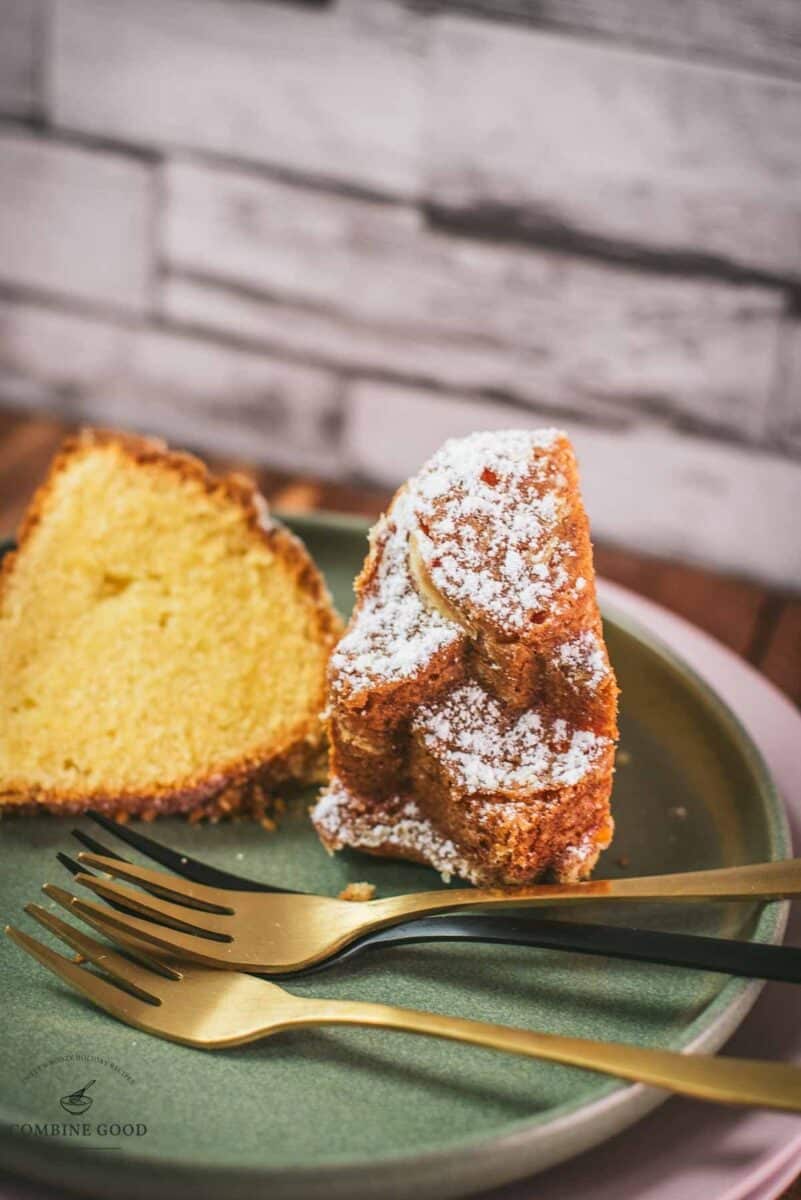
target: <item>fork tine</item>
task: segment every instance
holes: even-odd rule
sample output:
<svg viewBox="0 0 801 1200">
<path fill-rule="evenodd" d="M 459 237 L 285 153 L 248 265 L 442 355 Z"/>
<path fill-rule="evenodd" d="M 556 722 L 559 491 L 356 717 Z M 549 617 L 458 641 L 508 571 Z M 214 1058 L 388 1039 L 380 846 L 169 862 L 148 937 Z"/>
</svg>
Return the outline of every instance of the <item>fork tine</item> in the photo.
<svg viewBox="0 0 801 1200">
<path fill-rule="evenodd" d="M 271 893 L 280 892 L 293 894 L 293 889 L 279 887 L 253 880 L 218 869 L 188 855 L 181 854 L 145 835 L 117 822 L 95 810 L 89 810 L 86 815 L 107 831 L 148 857 L 166 867 L 182 877 L 200 884 L 231 890 L 255 891 Z M 96 853 L 104 853 L 112 857 L 118 857 L 97 843 L 93 846 L 86 841 L 87 835 L 80 835 L 79 831 L 73 831 L 76 837 Z"/>
<path fill-rule="evenodd" d="M 121 904 L 131 913 L 140 915 L 152 922 L 158 922 L 180 931 L 219 941 L 232 942 L 232 935 L 223 928 L 222 923 L 225 918 L 203 911 L 201 920 L 196 920 L 194 915 L 198 910 L 179 904 L 174 904 L 127 886 L 93 876 L 81 874 L 75 878 L 75 882 L 81 884 L 102 898 Z"/>
<path fill-rule="evenodd" d="M 123 987 L 131 988 L 142 1000 L 160 1005 L 161 1001 L 152 989 L 154 973 L 176 980 L 181 978 L 177 972 L 155 965 L 155 960 L 149 960 L 153 967 L 149 969 L 120 955 L 109 946 L 81 932 L 35 903 L 28 903 L 23 910 L 85 958 L 93 963 Z"/>
<path fill-rule="evenodd" d="M 113 941 L 130 943 L 138 949 L 142 944 L 159 947 L 178 957 L 186 956 L 191 959 L 217 965 L 222 957 L 213 950 L 219 943 L 201 936 L 183 933 L 134 916 L 128 915 L 98 904 L 75 897 L 53 885 L 45 884 L 42 890 L 49 896 Z"/>
<path fill-rule="evenodd" d="M 93 853 L 124 862 L 126 861 L 123 857 L 105 847 L 95 839 L 88 835 L 83 834 L 80 830 L 74 829 L 72 832 L 75 837 Z M 56 858 L 74 877 L 83 874 L 92 875 L 88 868 L 63 852 L 58 852 Z M 124 911 L 123 906 L 109 900 L 108 903 Z M 159 889 L 153 889 L 157 895 Z M 142 882 L 143 887 L 147 886 Z"/>
<path fill-rule="evenodd" d="M 106 846 L 90 835 L 75 827 L 71 832 L 73 837 L 87 850 L 93 853 L 124 861 L 124 857 Z"/>
<path fill-rule="evenodd" d="M 152 953 L 153 947 L 145 944 L 132 935 L 125 940 L 125 949 L 135 956 L 142 963 L 152 971 L 174 981 L 181 979 L 182 973 L 160 957 L 154 957 Z M 50 899 L 54 900 L 72 915 L 81 916 L 75 906 L 79 901 L 78 897 L 54 885 L 47 884 L 41 889 Z M 40 920 L 40 914 L 58 924 L 58 917 L 36 904 L 26 906 L 25 912 L 34 907 L 38 912 L 30 914 Z M 72 926 L 66 925 L 65 928 L 71 932 L 75 932 Z M 103 951 L 110 949 L 103 943 Z M 123 944 L 120 938 L 119 944 Z"/>
<path fill-rule="evenodd" d="M 149 1025 L 148 1016 L 157 1011 L 155 1006 L 140 999 L 123 990 L 115 984 L 88 971 L 15 927 L 6 924 L 5 932 L 17 945 L 64 981 L 99 1006 L 125 1022 L 147 1029 Z"/>
<path fill-rule="evenodd" d="M 72 831 L 74 836 L 84 845 L 88 846 L 91 853 L 104 858 L 112 859 L 116 862 L 124 863 L 134 869 L 133 864 L 129 864 L 122 856 L 111 851 L 89 835 L 85 835 L 78 829 Z M 74 877 L 80 874 L 93 875 L 86 866 L 62 852 L 58 852 L 57 858 Z M 166 884 L 152 885 L 147 884 L 143 879 L 138 879 L 140 886 L 156 895 L 168 895 Z M 107 903 L 123 911 L 128 911 L 121 905 L 109 899 Z M 186 902 L 188 906 L 199 907 L 198 903 L 187 897 Z M 177 883 L 172 893 L 176 895 Z M 213 911 L 209 907 L 204 911 Z M 159 874 L 159 879 L 164 878 Z"/>
<path fill-rule="evenodd" d="M 224 915 L 232 915 L 234 911 L 228 904 L 223 903 L 225 898 L 218 889 L 212 889 L 202 885 L 176 880 L 159 872 L 123 861 L 81 851 L 78 857 L 80 862 L 97 868 L 109 875 L 136 883 L 150 892 L 169 901 L 174 900 L 202 911 Z"/>
<path fill-rule="evenodd" d="M 59 862 L 74 876 L 85 872 L 85 868 L 73 858 L 63 852 L 58 852 L 56 857 Z"/>
<path fill-rule="evenodd" d="M 72 902 L 77 899 L 73 894 L 54 884 L 47 883 L 43 885 L 41 890 L 50 898 L 58 903 L 64 908 L 69 911 L 72 906 Z"/>
<path fill-rule="evenodd" d="M 147 964 L 155 964 L 153 969 L 167 972 L 170 978 L 172 969 L 160 960 L 154 960 L 151 956 L 156 950 L 156 943 L 151 939 L 138 935 L 134 928 L 135 922 L 139 920 L 120 906 L 112 905 L 125 918 L 130 918 L 130 929 L 117 926 L 112 927 L 100 919 L 108 913 L 106 906 L 98 906 L 91 902 L 85 901 L 56 885 L 47 883 L 42 886 L 42 891 L 51 899 L 58 903 L 68 912 L 95 928 L 111 941 L 134 953 Z M 176 943 L 168 948 L 175 953 L 183 952 Z M 148 923 L 144 923 L 149 928 L 153 927 Z"/>
<path fill-rule="evenodd" d="M 87 874 L 91 875 L 87 868 L 63 852 L 58 852 L 56 857 L 59 862 L 75 877 L 81 874 Z M 113 906 L 118 908 L 122 911 L 126 911 L 122 905 L 118 905 L 111 901 L 107 902 Z"/>
</svg>

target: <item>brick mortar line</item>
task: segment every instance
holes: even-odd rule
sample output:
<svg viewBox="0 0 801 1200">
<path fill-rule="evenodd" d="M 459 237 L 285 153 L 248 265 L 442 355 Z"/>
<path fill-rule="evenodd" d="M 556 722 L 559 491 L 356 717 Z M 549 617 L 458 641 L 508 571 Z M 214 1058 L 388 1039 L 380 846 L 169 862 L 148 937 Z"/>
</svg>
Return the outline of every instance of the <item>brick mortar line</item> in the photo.
<svg viewBox="0 0 801 1200">
<path fill-rule="evenodd" d="M 591 25 L 562 23 L 558 21 L 532 17 L 518 11 L 495 8 L 490 12 L 487 7 L 471 4 L 469 0 L 445 0 L 439 4 L 436 0 L 399 0 L 402 6 L 428 20 L 451 16 L 469 18 L 477 23 L 485 22 L 490 27 L 497 25 L 516 28 L 523 32 L 561 35 L 589 44 L 597 43 L 660 59 L 745 74 L 761 79 L 777 80 L 801 86 L 801 54 L 796 74 L 791 68 L 770 67 L 751 58 L 741 58 L 711 49 L 686 47 L 673 47 L 664 40 L 651 40 L 646 36 L 628 38 L 622 33 L 609 32 Z"/>
<path fill-rule="evenodd" d="M 232 297 L 255 303 L 262 303 L 334 320 L 346 329 L 356 333 L 364 327 L 364 321 L 338 309 L 333 304 L 304 297 L 296 297 L 271 290 L 258 284 L 232 280 L 209 271 L 197 270 L 180 267 L 174 268 L 165 259 L 160 265 L 160 278 L 187 282 L 214 289 Z M 477 347 L 491 351 L 509 352 L 509 344 L 487 334 L 478 333 L 472 334 L 449 332 L 447 336 L 439 338 L 443 344 L 471 349 Z M 379 321 L 369 327 L 377 333 L 391 337 L 403 332 L 397 326 L 385 321 Z M 410 330 L 406 332 L 410 340 L 417 336 L 417 332 Z"/>
<path fill-rule="evenodd" d="M 365 184 L 349 183 L 319 173 L 308 173 L 279 163 L 262 161 L 214 150 L 200 150 L 190 147 L 174 147 L 164 150 L 166 161 L 178 161 L 215 170 L 222 174 L 233 172 L 253 179 L 286 184 L 316 193 L 359 201 L 385 207 L 424 211 L 424 196 L 420 195 L 399 195 L 381 188 L 374 188 Z M 61 127 L 53 126 L 57 133 Z"/>
<path fill-rule="evenodd" d="M 268 181 L 287 184 L 309 191 L 396 208 L 422 211 L 422 197 L 407 197 L 355 183 L 349 184 L 321 174 L 310 174 L 276 163 L 270 163 L 213 150 L 198 150 L 189 146 L 148 144 L 54 123 L 48 115 L 27 117 L 0 111 L 0 134 L 8 133 L 35 138 L 43 143 L 73 147 L 91 152 L 105 152 L 152 166 L 155 171 L 173 162 L 197 165 L 225 174 L 234 173 Z M 249 3 L 258 0 L 243 0 Z"/>
<path fill-rule="evenodd" d="M 48 69 L 52 40 L 53 8 L 51 0 L 42 0 L 38 14 L 34 21 L 34 74 L 33 78 L 35 93 L 35 97 L 31 115 L 33 120 L 45 121 L 49 106 L 49 73 Z"/>
<path fill-rule="evenodd" d="M 458 388 L 446 385 L 431 376 L 363 365 L 355 361 L 345 365 L 312 350 L 305 354 L 285 347 L 278 341 L 237 334 L 199 322 L 174 318 L 162 313 L 151 323 L 153 328 L 252 353 L 259 350 L 276 353 L 289 362 L 326 369 L 348 382 L 373 382 L 431 391 L 444 398 L 503 403 L 508 409 L 529 415 L 539 413 L 548 418 L 579 421 L 588 428 L 622 431 L 637 424 L 639 419 L 656 419 L 662 426 L 679 434 L 702 437 L 715 443 L 768 453 L 789 461 L 801 460 L 801 446 L 796 450 L 770 438 L 754 441 L 737 435 L 736 431 L 722 423 L 704 420 L 671 408 L 668 403 L 644 397 L 614 409 L 612 401 L 603 401 L 609 405 L 608 411 L 590 413 L 578 406 L 549 404 L 546 397 L 537 403 L 524 401 L 515 394 L 496 388 Z"/>
<path fill-rule="evenodd" d="M 785 275 L 737 264 L 721 256 L 689 251 L 656 250 L 640 242 L 585 233 L 567 226 L 539 226 L 529 209 L 491 205 L 460 210 L 428 199 L 423 188 L 419 197 L 405 197 L 355 184 L 346 184 L 322 175 L 308 174 L 273 163 L 264 163 L 219 152 L 194 150 L 188 147 L 146 145 L 51 123 L 47 115 L 27 118 L 0 112 L 0 133 L 31 137 L 46 146 L 51 144 L 82 149 L 91 153 L 109 153 L 134 161 L 158 173 L 171 163 L 180 162 L 275 183 L 286 184 L 310 192 L 421 213 L 426 227 L 437 233 L 501 245 L 522 246 L 640 272 L 678 278 L 715 280 L 738 286 L 762 286 L 784 294 L 792 307 L 801 306 L 801 275 Z"/>
<path fill-rule="evenodd" d="M 33 116 L 28 118 L 0 112 L 0 135 L 18 136 L 21 140 L 26 137 L 45 146 L 51 145 L 79 149 L 95 154 L 112 154 L 155 170 L 161 165 L 165 157 L 162 152 L 102 135 L 95 135 L 75 132 L 51 125 L 46 115 Z"/>
<path fill-rule="evenodd" d="M 32 306 L 69 317 L 87 318 L 101 321 L 108 325 L 133 331 L 148 327 L 151 314 L 122 306 L 116 306 L 106 301 L 97 301 L 67 295 L 42 288 L 4 281 L 0 278 L 0 302 L 20 306 Z"/>
<path fill-rule="evenodd" d="M 658 250 L 639 242 L 585 233 L 566 225 L 537 225 L 533 210 L 489 204 L 479 207 L 460 209 L 424 200 L 422 207 L 428 227 L 440 233 L 503 245 L 523 245 L 590 261 L 596 261 L 649 274 L 687 279 L 706 279 L 729 283 L 735 286 L 761 286 L 785 294 L 790 304 L 793 297 L 801 297 L 801 275 L 780 275 L 757 268 L 746 267 L 719 256 L 690 251 Z"/>
<path fill-rule="evenodd" d="M 730 427 L 672 411 L 667 406 L 644 399 L 642 408 L 624 408 L 604 414 L 588 413 L 579 407 L 549 405 L 545 399 L 538 406 L 500 389 L 468 389 L 449 387 L 428 376 L 417 376 L 379 368 L 334 362 L 325 356 L 291 350 L 276 342 L 242 336 L 200 323 L 175 320 L 157 309 L 142 313 L 79 299 L 72 299 L 41 289 L 13 286 L 0 282 L 0 301 L 14 305 L 33 305 L 58 314 L 96 320 L 133 332 L 155 332 L 273 359 L 295 367 L 324 370 L 345 386 L 358 382 L 388 383 L 413 390 L 423 388 L 444 399 L 501 402 L 509 409 L 530 415 L 540 412 L 545 419 L 577 420 L 589 428 L 619 430 L 635 427 L 641 420 L 656 417 L 662 427 L 679 435 L 688 435 L 741 450 L 767 454 L 788 462 L 798 462 L 801 458 L 801 447 L 786 446 L 769 438 L 750 440 L 740 436 Z"/>
</svg>

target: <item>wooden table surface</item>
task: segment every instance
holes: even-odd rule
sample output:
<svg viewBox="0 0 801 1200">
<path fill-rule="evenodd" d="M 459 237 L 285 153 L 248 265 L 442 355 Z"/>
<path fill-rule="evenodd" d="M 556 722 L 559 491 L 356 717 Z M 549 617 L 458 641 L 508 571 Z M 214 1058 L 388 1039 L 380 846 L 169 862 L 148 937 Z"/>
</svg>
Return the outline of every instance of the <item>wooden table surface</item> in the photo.
<svg viewBox="0 0 801 1200">
<path fill-rule="evenodd" d="M 801 704 L 801 597 L 772 590 L 759 584 L 598 544 L 594 550 L 598 573 L 662 605 L 704 629 L 755 666 L 797 704 Z M 13 534 L 34 487 L 43 476 L 49 460 L 70 427 L 64 422 L 41 416 L 36 417 L 0 410 L 0 536 Z M 390 492 L 352 484 L 334 483 L 267 470 L 239 460 L 203 455 L 214 468 L 245 470 L 256 478 L 271 506 L 287 511 L 332 510 L 374 518 L 386 507 Z M 782 1200 L 801 1200 L 801 1176 Z"/>
</svg>

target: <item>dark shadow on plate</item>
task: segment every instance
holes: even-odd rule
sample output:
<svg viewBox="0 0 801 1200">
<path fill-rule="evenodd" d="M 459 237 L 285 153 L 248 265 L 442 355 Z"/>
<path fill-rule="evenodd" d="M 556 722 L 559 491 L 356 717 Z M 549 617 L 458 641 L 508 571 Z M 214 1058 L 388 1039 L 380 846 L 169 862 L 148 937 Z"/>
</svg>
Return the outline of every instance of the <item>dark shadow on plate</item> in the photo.
<svg viewBox="0 0 801 1200">
<path fill-rule="evenodd" d="M 572 963 L 566 962 L 561 951 L 546 952 L 562 959 L 554 968 L 564 972 L 568 967 L 572 976 L 571 984 L 550 978 L 538 951 L 528 951 L 527 956 L 515 955 L 512 947 L 509 957 L 505 959 L 504 967 L 514 974 L 514 987 L 518 996 L 523 996 L 522 976 L 529 971 L 532 977 L 525 982 L 533 998 L 548 997 L 561 1013 L 586 1013 L 589 1004 L 614 1016 L 623 1014 L 639 1022 L 649 1023 L 670 1017 L 676 1006 L 667 996 L 639 996 L 628 991 L 601 994 L 595 984 L 601 975 L 607 988 L 612 960 L 597 956 L 572 956 Z M 339 968 L 333 967 L 323 977 L 332 982 L 347 979 L 357 991 L 359 978 L 369 976 L 373 971 L 395 972 L 406 981 L 412 978 L 490 998 L 506 991 L 506 983 L 498 977 L 499 961 L 482 962 L 479 955 L 461 963 L 453 953 L 438 959 L 436 947 L 402 948 L 377 949 Z M 662 972 L 675 974 L 676 968 L 654 964 L 637 964 L 656 977 Z M 313 980 L 304 981 L 304 994 L 313 995 Z M 721 988 L 729 977 L 718 976 Z M 286 979 L 286 986 L 291 990 L 291 979 Z"/>
<path fill-rule="evenodd" d="M 470 1095 L 483 1102 L 492 1102 L 513 1119 L 531 1116 L 549 1108 L 549 1098 L 545 1095 L 538 1101 L 533 1093 L 523 1100 L 518 1092 L 506 1092 L 486 1086 L 476 1087 L 464 1077 L 454 1079 L 452 1070 L 443 1065 L 441 1072 L 418 1065 L 413 1068 L 402 1064 L 392 1055 L 343 1045 L 333 1032 L 310 1029 L 306 1031 L 287 1031 L 257 1043 L 214 1052 L 231 1060 L 246 1054 L 267 1062 L 278 1054 L 305 1060 L 312 1058 L 342 1066 L 349 1073 L 363 1074 L 368 1082 L 376 1077 L 377 1071 L 384 1078 L 389 1077 L 445 1095 Z M 478 1053 L 496 1054 L 499 1052 L 472 1047 Z M 415 1036 L 398 1032 L 397 1037 Z M 515 1056 L 519 1062 L 526 1062 L 522 1056 Z M 532 1068 L 536 1066 L 536 1060 L 531 1059 Z"/>
</svg>

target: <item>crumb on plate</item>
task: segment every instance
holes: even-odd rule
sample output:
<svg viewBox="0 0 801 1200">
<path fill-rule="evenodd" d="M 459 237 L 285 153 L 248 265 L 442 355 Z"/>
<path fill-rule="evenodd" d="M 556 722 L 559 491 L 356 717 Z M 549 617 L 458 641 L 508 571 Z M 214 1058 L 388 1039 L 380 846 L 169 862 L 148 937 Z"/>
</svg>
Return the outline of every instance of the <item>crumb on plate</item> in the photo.
<svg viewBox="0 0 801 1200">
<path fill-rule="evenodd" d="M 368 882 L 362 881 L 360 882 L 351 882 L 339 893 L 338 898 L 347 901 L 362 902 L 372 900 L 376 891 L 376 886 Z"/>
</svg>

